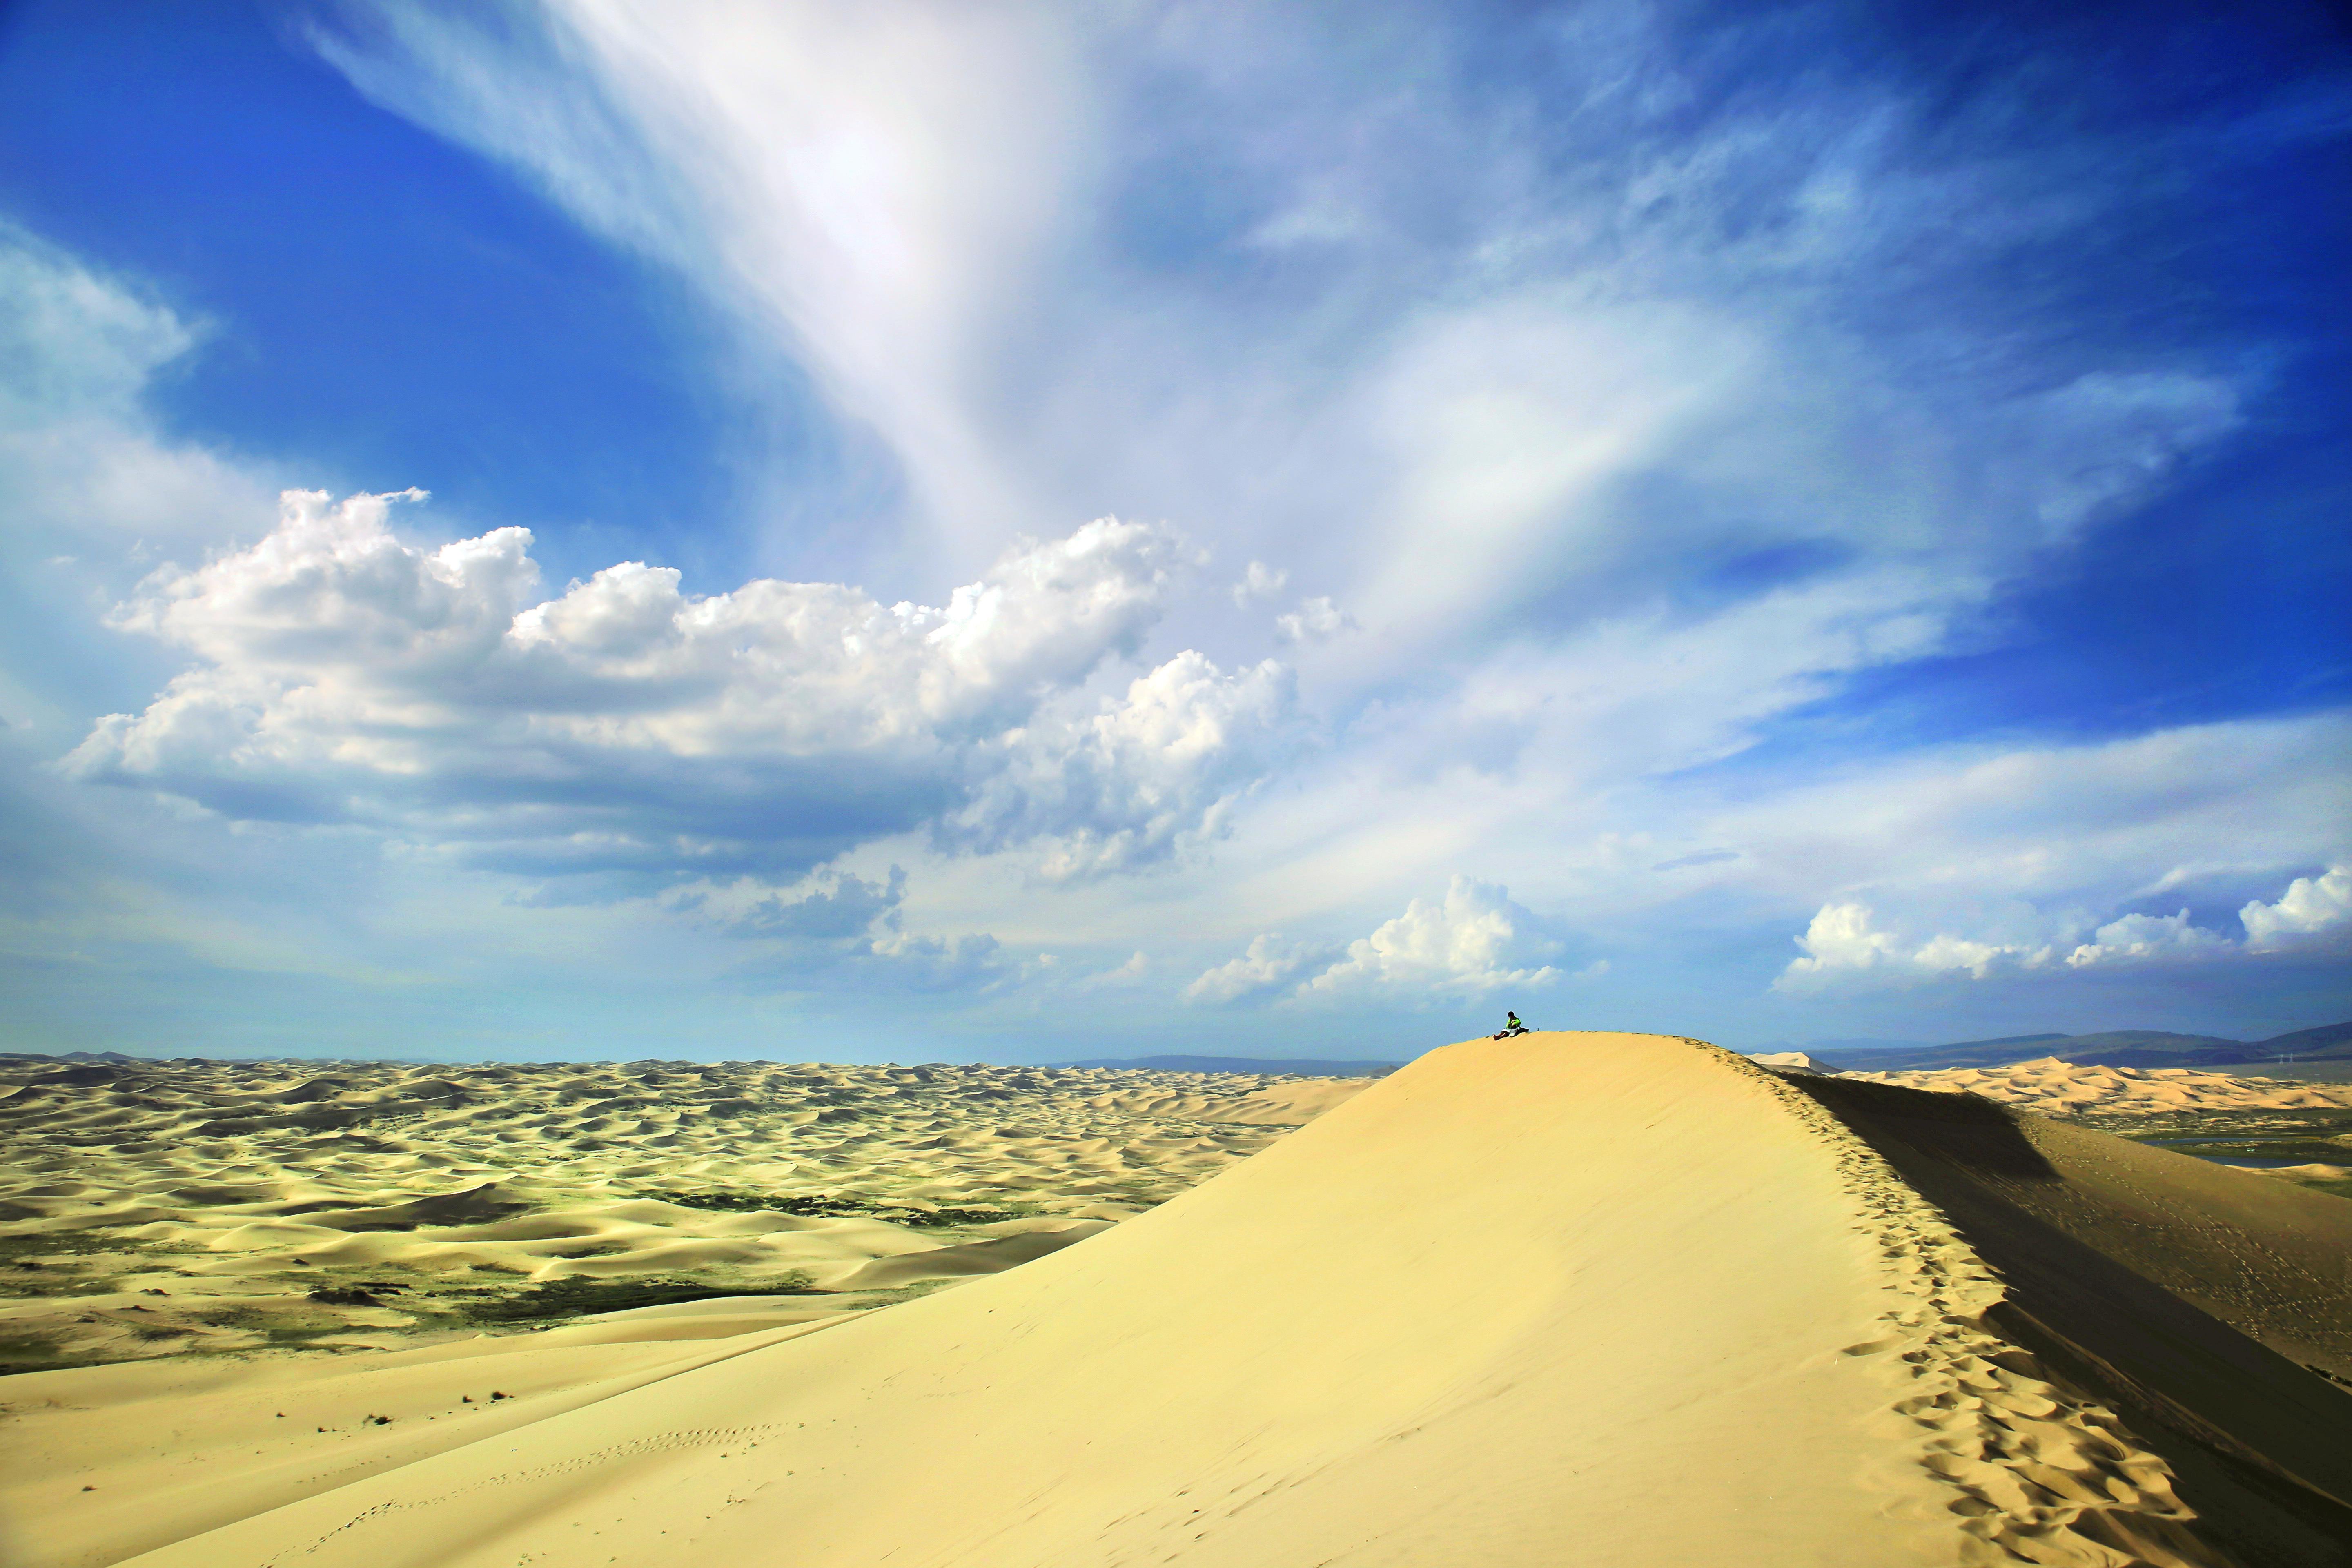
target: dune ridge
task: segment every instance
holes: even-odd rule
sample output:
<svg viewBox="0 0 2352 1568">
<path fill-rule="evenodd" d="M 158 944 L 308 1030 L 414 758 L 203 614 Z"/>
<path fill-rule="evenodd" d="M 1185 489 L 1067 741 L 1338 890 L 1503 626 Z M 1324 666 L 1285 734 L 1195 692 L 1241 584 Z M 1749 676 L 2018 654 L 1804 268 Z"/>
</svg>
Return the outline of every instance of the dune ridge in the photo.
<svg viewBox="0 0 2352 1568">
<path fill-rule="evenodd" d="M 1812 1096 L 1766 1070 L 1782 1107 L 1822 1139 L 1877 1243 L 1889 1290 L 1909 1301 L 1886 1310 L 1887 1337 L 1853 1347 L 1847 1353 L 1889 1354 L 1911 1369 L 1912 1387 L 1894 1408 L 1923 1427 L 1920 1463 L 1961 1495 L 1947 1506 L 1967 1520 L 1961 1530 L 1996 1551 L 1984 1561 L 2095 1563 L 2135 1560 L 2158 1565 L 2221 1561 L 2181 1526 L 2197 1517 L 2174 1493 L 2169 1465 L 2126 1430 L 2116 1412 L 2099 1400 L 2047 1379 L 2038 1358 L 1988 1329 L 1987 1319 L 2007 1296 L 2005 1283 L 1951 1224 L 1885 1157 Z M 1751 1074 L 1761 1066 L 1735 1058 Z"/>
<path fill-rule="evenodd" d="M 2249 1568 L 2352 1563 L 2352 1205 L 2284 1182 L 1971 1097 L 1812 1075 L 1789 1080 L 1876 1150 L 2002 1279 L 2002 1292 L 1982 1310 L 1988 1330 L 2035 1354 L 2058 1380 L 2090 1389 L 2173 1468 L 2176 1490 L 2195 1508 L 2197 1539 Z"/>
<path fill-rule="evenodd" d="M 877 1312 L 731 1341 L 724 1363 L 688 1365 L 478 1439 L 458 1420 L 440 1447 L 342 1483 L 279 1481 L 278 1504 L 229 1521 L 150 1518 L 143 1568 L 248 1563 L 471 1567 L 527 1562 L 1024 1564 L 1167 1562 L 1204 1564 L 1902 1563 L 2229 1564 L 2165 1458 L 2101 1393 L 2053 1369 L 1999 1326 L 2007 1287 L 1969 1239 L 1843 1116 L 1786 1079 L 1707 1046 L 1671 1037 L 1537 1035 L 1437 1051 L 1160 1207 L 1015 1268 Z M 89 1541 L 36 1562 L 119 1562 L 121 1542 Z M 423 1368 L 394 1373 L 374 1399 L 428 1381 Z M 34 1374 L 59 1387 L 98 1372 Z"/>
</svg>

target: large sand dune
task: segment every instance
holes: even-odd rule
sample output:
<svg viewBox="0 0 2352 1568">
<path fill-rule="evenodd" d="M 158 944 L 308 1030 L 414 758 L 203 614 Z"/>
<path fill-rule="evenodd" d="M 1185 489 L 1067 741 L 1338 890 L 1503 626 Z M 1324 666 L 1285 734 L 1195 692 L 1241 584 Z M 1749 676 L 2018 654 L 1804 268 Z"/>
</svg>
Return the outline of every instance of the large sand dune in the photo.
<svg viewBox="0 0 2352 1568">
<path fill-rule="evenodd" d="M 62 1408 L 24 1421 L 16 1438 L 17 1559 L 34 1564 L 246 1565 L 827 1564 L 1496 1564 L 2315 1563 L 2336 1561 L 2347 1480 L 2328 1443 L 2352 1426 L 2352 1399 L 2249 1335 L 2287 1328 L 2312 1344 L 2342 1327 L 2339 1281 L 2294 1271 L 2342 1244 L 2325 1234 L 2276 1270 L 2268 1243 L 2333 1211 L 2245 1207 L 2268 1305 L 2223 1320 L 2130 1274 L 2130 1334 L 2063 1300 L 2079 1241 L 2016 1196 L 2074 1179 L 2052 1158 L 1899 1135 L 1918 1110 L 1836 1100 L 1902 1089 L 1793 1082 L 1707 1046 L 1666 1037 L 1536 1035 L 1436 1051 L 1245 1162 L 1156 1209 L 1015 1268 L 882 1310 L 712 1341 L 637 1338 L 684 1312 L 254 1374 L 146 1366 L 25 1376 Z M 2113 1184 L 2093 1229 L 2187 1168 L 2293 1205 L 2342 1203 L 2150 1150 Z M 1983 1158 L 2020 1164 L 2007 1187 L 1978 1179 Z M 1921 1095 L 2010 1126 L 1981 1100 Z M 2158 1230 L 2187 1209 L 2128 1210 Z"/>
</svg>

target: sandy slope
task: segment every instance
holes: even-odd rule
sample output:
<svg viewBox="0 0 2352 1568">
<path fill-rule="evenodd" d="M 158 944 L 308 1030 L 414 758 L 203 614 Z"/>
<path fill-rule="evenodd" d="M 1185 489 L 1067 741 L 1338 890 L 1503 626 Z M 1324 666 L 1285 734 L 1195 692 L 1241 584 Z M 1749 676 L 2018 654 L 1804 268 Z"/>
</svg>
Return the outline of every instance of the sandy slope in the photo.
<svg viewBox="0 0 2352 1568">
<path fill-rule="evenodd" d="M 670 1063 L 434 1066 L 172 1061 L 67 1066 L 21 1058 L 0 1064 L 0 1135 L 9 1154 L 0 1186 L 0 1363 L 22 1366 L 282 1345 L 391 1349 L 476 1331 L 483 1313 L 528 1282 L 669 1279 L 713 1289 L 834 1293 L 790 1316 L 869 1304 L 887 1292 L 968 1278 L 1027 1260 L 1190 1187 L 1360 1089 L 1364 1082 L 1107 1070 Z"/>
<path fill-rule="evenodd" d="M 2187 1110 L 2236 1110 L 2352 1106 L 2352 1085 L 2297 1082 L 2181 1068 L 2141 1068 L 2080 1065 L 2050 1058 L 1995 1068 L 1843 1074 L 1844 1078 L 1948 1092 L 1967 1092 L 2058 1117 L 2095 1112 L 2115 1115 L 2166 1114 Z"/>
<path fill-rule="evenodd" d="M 715 1342 L 597 1348 L 641 1359 L 598 1384 L 545 1370 L 522 1401 L 453 1405 L 516 1351 L 469 1365 L 455 1344 L 377 1368 L 381 1383 L 131 1399 L 79 1415 L 81 1449 L 168 1472 L 182 1412 L 215 1399 L 211 1487 L 137 1492 L 137 1526 L 20 1542 L 26 1562 L 100 1563 L 141 1544 L 144 1567 L 556 1564 L 1826 1564 L 2228 1563 L 2173 1492 L 2169 1463 L 2100 1404 L 1984 1326 L 2004 1292 L 1978 1254 L 1842 1116 L 1768 1071 L 1704 1045 L 1662 1037 L 1536 1035 L 1434 1052 L 1254 1158 L 1158 1209 L 1023 1267 L 883 1311 Z M 18 1519 L 68 1521 L 96 1497 L 40 1436 L 59 1416 L 23 1426 Z M 278 1439 L 281 1425 L 322 1426 L 296 1397 L 394 1415 L 394 1425 Z M 37 1373 L 63 1397 L 102 1407 L 77 1384 L 105 1373 Z"/>
<path fill-rule="evenodd" d="M 1822 1077 L 1794 1080 L 1883 1154 L 2007 1282 L 1988 1324 L 2106 1400 L 2175 1473 L 2180 1492 L 2200 1512 L 2196 1532 L 2251 1568 L 2352 1562 L 2352 1203 L 2248 1173 L 1966 1097 Z"/>
</svg>

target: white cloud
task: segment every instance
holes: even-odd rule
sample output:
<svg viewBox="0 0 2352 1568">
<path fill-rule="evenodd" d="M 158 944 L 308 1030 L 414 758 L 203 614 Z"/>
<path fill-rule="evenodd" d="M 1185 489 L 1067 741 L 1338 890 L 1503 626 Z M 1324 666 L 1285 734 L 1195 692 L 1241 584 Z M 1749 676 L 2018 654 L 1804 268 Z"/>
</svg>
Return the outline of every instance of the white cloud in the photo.
<svg viewBox="0 0 2352 1568">
<path fill-rule="evenodd" d="M 1549 981 L 1555 954 L 1517 904 L 1402 902 L 1461 865 L 1513 864 L 1512 885 L 1560 928 L 1633 932 L 1664 953 L 1699 927 L 1765 971 L 1813 909 L 1796 983 L 2070 973 L 2202 952 L 2166 879 L 2212 912 L 2344 857 L 2346 716 L 2189 727 L 2099 745 L 1951 747 L 1874 758 L 1828 706 L 1854 673 L 1925 656 L 2089 527 L 2112 526 L 2241 427 L 2260 355 L 2158 332 L 2105 336 L 1997 279 L 2049 275 L 2137 188 L 2134 150 L 2051 140 L 2028 162 L 1888 81 L 1822 68 L 1798 96 L 1713 91 L 1739 40 L 1690 39 L 1670 7 L 1593 6 L 1549 18 L 1543 104 L 1471 64 L 1444 7 L 1400 5 L 1370 29 L 1306 8 L 675 7 L 636 0 L 550 0 L 488 22 L 438 0 L 356 0 L 375 20 L 330 53 L 375 99 L 509 163 L 593 230 L 658 259 L 737 323 L 716 384 L 814 386 L 818 399 L 907 516 L 856 500 L 867 563 L 812 565 L 781 529 L 762 556 L 824 583 L 761 582 L 702 598 L 664 569 L 623 563 L 546 600 L 521 530 L 424 549 L 396 540 L 383 500 L 323 500 L 252 549 L 280 477 L 156 435 L 137 399 L 204 324 L 55 255 L 7 252 L 1 284 L 0 455 L 26 558 L 76 557 L 16 600 L 63 627 L 120 601 L 124 659 L 193 654 L 197 668 L 92 684 L 35 735 L 89 736 L 82 776 L 182 794 L 233 818 L 368 826 L 434 911 L 462 884 L 445 863 L 756 884 L 774 973 L 817 958 L 995 985 L 986 937 L 909 934 L 890 881 L 800 874 L 861 843 L 971 891 L 942 929 L 986 928 L 1107 963 L 1139 942 L 1214 943 L 1158 965 L 1170 986 L 1256 931 L 1373 932 L 1348 953 L 1256 941 L 1199 994 L 1411 995 Z M 1006 544 L 1019 528 L 1112 508 L 1179 522 L 1247 567 L 1201 618 L 1328 587 L 1276 621 L 1303 672 L 1242 662 L 1186 624 L 1165 534 L 1108 521 L 1050 544 Z M 2245 905 L 2249 952 L 2340 939 L 2340 870 Z M 1703 993 L 1677 957 L 1622 981 L 1680 1011 Z M 1756 763 L 1715 769 L 1809 707 L 1828 719 Z M 140 540 L 201 570 L 110 580 Z M 841 495 L 796 468 L 799 515 L 824 514 Z M 876 598 L 913 561 L 940 574 Z M 1109 873 L 1165 868 L 1141 896 Z M 89 811 L 149 823 L 119 795 Z"/>
<path fill-rule="evenodd" d="M 759 945 L 762 955 L 733 971 L 737 981 L 779 989 L 867 990 L 950 992 L 983 990 L 1007 983 L 1014 973 L 995 937 L 982 933 L 944 938 L 907 931 L 903 916 L 907 876 L 894 865 L 884 881 L 877 881 L 835 870 L 820 873 L 792 889 L 769 889 L 751 881 L 694 890 L 668 900 L 671 907 Z"/>
<path fill-rule="evenodd" d="M 1304 945 L 1287 945 L 1276 933 L 1255 937 L 1242 955 L 1202 973 L 1187 986 L 1184 994 L 1189 1000 L 1223 1005 L 1247 998 L 1266 996 L 1284 988 L 1309 965 L 1328 959 L 1328 952 Z"/>
<path fill-rule="evenodd" d="M 1248 563 L 1242 577 L 1234 584 L 1230 594 L 1236 607 L 1245 607 L 1253 602 L 1271 598 L 1280 592 L 1288 582 L 1288 572 L 1271 568 L 1262 562 L 1253 559 Z"/>
<path fill-rule="evenodd" d="M 1804 934 L 1795 940 L 1807 956 L 1791 962 L 1784 980 L 1825 973 L 1835 970 L 1864 970 L 1901 960 L 1901 943 L 1894 934 L 1875 928 L 1874 912 L 1866 906 L 1857 903 L 1824 905 L 1814 916 Z"/>
<path fill-rule="evenodd" d="M 1354 617 L 1338 608 L 1331 598 L 1324 595 L 1303 600 L 1297 609 L 1276 617 L 1276 634 L 1282 640 L 1294 643 L 1328 640 L 1344 631 L 1358 628 Z"/>
<path fill-rule="evenodd" d="M 2066 965 L 2076 968 L 2123 962 L 2176 962 L 2218 956 L 2236 951 L 2236 944 L 2227 937 L 2190 923 L 2189 911 L 2184 908 L 2172 916 L 2125 915 L 2098 928 L 2092 942 L 2076 946 L 2065 958 Z"/>
<path fill-rule="evenodd" d="M 111 422 L 128 412 L 156 368 L 186 353 L 202 336 L 200 326 L 122 283 L 104 277 L 9 225 L 0 224 L 0 423 L 19 427 L 31 422 L 53 426 L 92 416 Z"/>
<path fill-rule="evenodd" d="M 1205 843 L 1224 830 L 1234 807 L 1270 771 L 1293 712 L 1291 672 L 1271 660 L 1228 674 L 1198 652 L 1186 651 L 1130 683 L 1123 700 L 1070 712 L 1066 704 L 1007 734 L 983 753 L 995 763 L 966 805 L 943 821 L 940 831 L 950 841 L 986 850 L 1038 839 L 1045 844 L 1038 873 L 1051 881 L 1068 881 L 1149 865 Z"/>
<path fill-rule="evenodd" d="M 1790 963 L 1774 989 L 1800 992 L 1864 976 L 1900 981 L 1963 974 L 1980 982 L 1999 973 L 2060 968 L 2070 970 L 2200 963 L 2275 952 L 2303 939 L 2352 926 L 2352 874 L 2336 868 L 2319 879 L 2297 878 L 2275 903 L 2249 902 L 2240 913 L 2249 937 L 2242 944 L 2222 932 L 2195 923 L 2187 907 L 2167 916 L 2129 911 L 2106 921 L 2078 942 L 2074 935 L 2089 923 L 2066 911 L 2024 915 L 2025 923 L 2042 927 L 2045 941 L 1974 938 L 1940 931 L 1922 942 L 1884 926 L 1869 905 L 1849 901 L 1823 905 L 1796 942 L 1805 955 Z"/>
<path fill-rule="evenodd" d="M 1132 989 L 1146 984 L 1152 975 L 1153 966 L 1147 953 L 1139 949 L 1123 963 L 1086 975 L 1076 983 L 1076 988 L 1082 991 L 1106 989 Z"/>
<path fill-rule="evenodd" d="M 1775 989 L 1798 991 L 1826 980 L 1869 972 L 1915 978 L 1963 973 L 1981 981 L 2001 964 L 2037 968 L 2050 961 L 2051 949 L 1978 941 L 1941 933 L 1916 943 L 1879 926 L 1873 909 L 1858 902 L 1823 905 L 1797 942 L 1806 955 L 1791 962 L 1775 984 Z"/>
<path fill-rule="evenodd" d="M 205 338 L 205 325 L 132 280 L 110 277 L 0 221 L 0 611 L 21 654 L 0 668 L 0 711 L 12 731 L 28 731 L 49 752 L 80 733 L 93 711 L 163 678 L 152 651 L 89 636 L 97 609 L 121 596 L 162 554 L 197 552 L 266 517 L 274 485 L 256 465 L 230 463 L 200 445 L 166 437 L 142 402 L 152 377 L 189 354 Z"/>
<path fill-rule="evenodd" d="M 2239 914 L 2246 932 L 2248 950 L 2260 952 L 2290 948 L 2310 939 L 2342 933 L 2352 925 L 2352 866 L 2337 865 L 2317 878 L 2297 877 L 2274 903 L 2248 902 Z"/>
<path fill-rule="evenodd" d="M 110 277 L 0 221 L 0 471 L 8 484 L 11 542 L 39 543 L 43 558 L 106 565 L 140 540 L 168 549 L 200 545 L 234 533 L 240 511 L 267 492 L 256 473 L 226 463 L 197 444 L 164 440 L 141 400 L 156 372 L 189 354 L 205 337 L 205 323 L 173 309 L 129 280 Z"/>
<path fill-rule="evenodd" d="M 1511 901 L 1506 888 L 1455 874 L 1441 901 L 1412 899 L 1405 911 L 1349 945 L 1344 957 L 1307 982 L 1299 993 L 1343 995 L 1373 992 L 1482 994 L 1505 986 L 1538 986 L 1558 980 L 1560 973 L 1545 961 L 1559 954 L 1561 944 L 1540 934 L 1529 911 Z"/>
<path fill-rule="evenodd" d="M 1075 221 L 1071 197 L 1095 177 L 1094 85 L 1084 57 L 1090 27 L 1050 9 L 942 5 L 740 7 L 560 1 L 489 23 L 467 9 L 383 4 L 366 42 L 327 31 L 315 36 L 325 53 L 368 95 L 516 166 L 594 229 L 678 268 L 803 363 L 845 413 L 885 433 L 940 526 L 994 536 L 1029 512 L 999 445 L 972 419 L 974 396 L 1032 300 L 1038 270 Z"/>
<path fill-rule="evenodd" d="M 321 47 L 377 100 L 518 166 L 590 226 L 661 258 L 806 370 L 847 419 L 880 434 L 919 498 L 914 522 L 978 563 L 1008 527 L 1100 497 L 1314 574 L 1374 634 L 1326 652 L 1328 669 L 1370 684 L 1475 643 L 1534 602 L 1561 628 L 1664 597 L 1696 571 L 1798 542 L 1821 550 L 1815 571 L 1894 595 L 1875 618 L 1916 617 L 1926 643 L 2040 549 L 2150 495 L 2241 423 L 2236 365 L 2078 363 L 2079 332 L 2061 325 L 2063 372 L 2019 375 L 2044 330 L 1975 283 L 1976 268 L 2067 239 L 2102 216 L 2052 167 L 1980 156 L 1882 77 L 1811 79 L 1803 103 L 1733 99 L 1692 117 L 1711 59 L 1671 9 L 1633 5 L 1572 22 L 1577 47 L 1549 59 L 1564 117 L 1475 72 L 1444 7 L 1397 5 L 1370 37 L 1303 11 L 1085 14 L 961 6 L 687 8 L 557 0 L 514 26 L 484 28 L 462 10 L 382 0 L 376 28 Z M 1854 327 L 1938 298 L 1927 342 Z M 1237 248 L 1250 250 L 1264 289 L 1199 288 Z M 1230 210 L 1227 232 L 1199 235 L 1168 212 Z M 1790 640 L 1818 644 L 1835 626 L 1792 617 Z M 1956 236 L 1950 210 L 2005 215 Z"/>
<path fill-rule="evenodd" d="M 803 868 L 859 842 L 929 823 L 955 841 L 996 847 L 1052 839 L 1049 872 L 1070 877 L 1144 865 L 1214 834 L 1222 813 L 1252 784 L 1266 734 L 1287 717 L 1286 673 L 1272 663 L 1230 676 L 1189 651 L 1133 681 L 1120 701 L 1089 700 L 1083 686 L 1106 659 L 1132 651 L 1169 598 L 1181 555 L 1167 530 L 1104 518 L 1058 541 L 1024 541 L 942 607 L 882 604 L 846 584 L 753 581 L 726 595 L 687 595 L 676 571 L 625 562 L 538 604 L 529 531 L 509 527 L 430 551 L 403 542 L 388 527 L 393 497 L 289 492 L 276 532 L 194 570 L 158 571 L 113 619 L 200 656 L 144 712 L 104 718 L 68 760 L 76 777 L 165 790 L 234 817 L 372 823 L 530 869 L 720 870 L 730 864 Z"/>
</svg>

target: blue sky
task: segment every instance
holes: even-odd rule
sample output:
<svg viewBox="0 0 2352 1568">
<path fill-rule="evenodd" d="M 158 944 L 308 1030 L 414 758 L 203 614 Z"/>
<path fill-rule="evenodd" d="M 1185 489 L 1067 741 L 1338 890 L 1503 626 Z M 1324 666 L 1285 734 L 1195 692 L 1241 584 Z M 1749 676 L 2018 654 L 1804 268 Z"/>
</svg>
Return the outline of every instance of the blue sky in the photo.
<svg viewBox="0 0 2352 1568">
<path fill-rule="evenodd" d="M 2257 1037 L 2352 1016 L 2352 547 L 2347 334 L 2352 43 L 2325 7 L 1675 5 L 1075 6 L 94 4 L 0 12 L 0 969 L 16 1047 L 197 1053 L 1031 1058 L 1160 1051 L 1368 1056 L 1459 1038 L 1511 1005 L 1538 1024 L 1660 1029 L 1742 1045 L 2139 1026 Z"/>
</svg>

